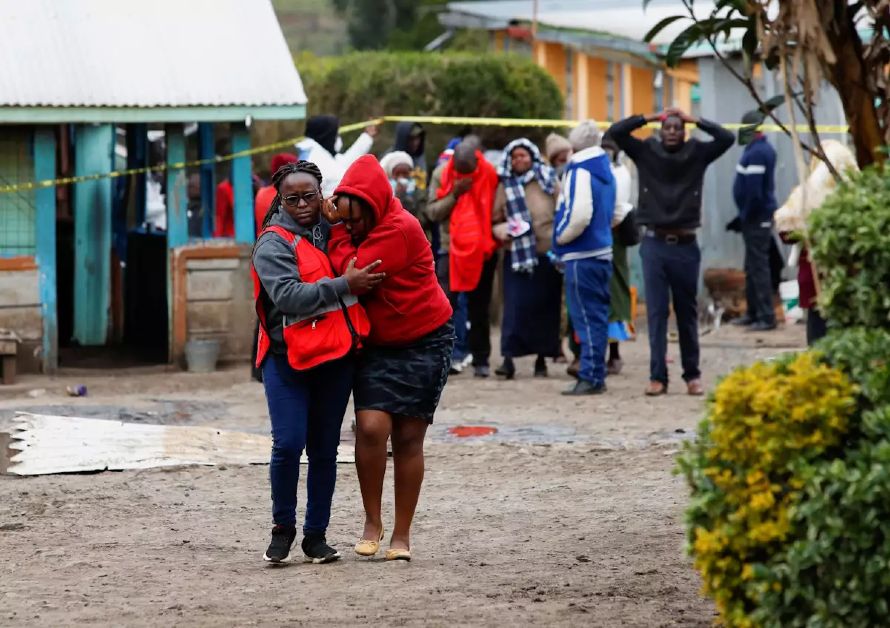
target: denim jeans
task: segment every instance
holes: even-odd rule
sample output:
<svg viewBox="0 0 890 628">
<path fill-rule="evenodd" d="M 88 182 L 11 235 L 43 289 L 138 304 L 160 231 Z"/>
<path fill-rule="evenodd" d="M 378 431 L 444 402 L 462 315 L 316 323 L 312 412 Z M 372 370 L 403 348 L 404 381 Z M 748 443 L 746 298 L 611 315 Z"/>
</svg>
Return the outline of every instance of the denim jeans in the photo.
<svg viewBox="0 0 890 628">
<path fill-rule="evenodd" d="M 452 357 L 455 364 L 465 359 L 470 352 L 468 342 L 468 314 L 467 297 L 466 293 L 458 293 L 453 309 L 454 311 L 453 320 L 455 331 L 455 344 Z"/>
<path fill-rule="evenodd" d="M 697 296 L 701 257 L 701 252 L 697 243 L 672 244 L 654 237 L 647 236 L 642 239 L 640 251 L 643 269 L 650 351 L 650 380 L 668 384 L 668 372 L 666 363 L 668 322 L 671 300 L 677 321 L 684 381 L 700 378 Z"/>
<path fill-rule="evenodd" d="M 579 379 L 589 382 L 596 386 L 604 384 L 606 375 L 605 366 L 605 353 L 608 342 L 608 319 L 610 303 L 610 292 L 609 287 L 612 271 L 611 260 L 587 259 L 567 261 L 565 265 L 565 280 L 568 308 L 573 327 L 580 340 L 580 358 Z"/>
<path fill-rule="evenodd" d="M 351 357 L 327 363 L 307 371 L 296 371 L 290 367 L 285 356 L 270 354 L 263 363 L 263 379 L 271 422 L 273 442 L 270 469 L 270 477 L 273 507 L 273 520 L 275 524 L 293 526 L 296 522 L 297 490 L 301 456 L 305 447 L 309 463 L 307 474 L 307 501 L 303 531 L 305 535 L 325 533 L 329 520 L 336 479 L 336 459 L 342 422 L 353 383 L 353 362 Z"/>
</svg>

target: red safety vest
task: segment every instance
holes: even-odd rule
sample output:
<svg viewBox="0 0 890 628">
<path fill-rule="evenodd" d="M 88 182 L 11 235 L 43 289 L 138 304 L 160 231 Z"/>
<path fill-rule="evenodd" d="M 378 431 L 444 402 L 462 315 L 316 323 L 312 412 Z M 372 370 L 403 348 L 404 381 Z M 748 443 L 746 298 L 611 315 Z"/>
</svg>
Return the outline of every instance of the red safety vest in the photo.
<svg viewBox="0 0 890 628">
<path fill-rule="evenodd" d="M 340 303 L 323 307 L 309 315 L 299 319 L 285 315 L 283 333 L 289 364 L 296 370 L 307 370 L 324 363 L 344 357 L 353 349 L 361 346 L 361 339 L 366 337 L 371 329 L 367 315 L 355 296 L 350 294 L 343 297 Z M 323 278 L 335 278 L 332 266 L 326 254 L 305 239 L 279 226 L 269 226 L 262 233 L 275 232 L 294 247 L 295 260 L 301 281 L 312 284 Z M 262 285 L 253 265 L 251 271 L 253 277 L 255 306 L 260 322 L 256 366 L 260 367 L 271 345 L 267 329 L 266 317 L 260 297 Z"/>
</svg>

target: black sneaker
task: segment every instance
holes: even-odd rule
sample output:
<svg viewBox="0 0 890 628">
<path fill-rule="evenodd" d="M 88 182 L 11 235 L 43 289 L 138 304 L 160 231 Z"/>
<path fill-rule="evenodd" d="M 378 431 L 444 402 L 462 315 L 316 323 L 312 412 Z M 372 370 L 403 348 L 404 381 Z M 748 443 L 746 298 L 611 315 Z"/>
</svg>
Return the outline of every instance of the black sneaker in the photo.
<svg viewBox="0 0 890 628">
<path fill-rule="evenodd" d="M 265 561 L 276 563 L 286 563 L 291 561 L 290 550 L 296 536 L 296 530 L 294 526 L 274 525 L 272 532 L 272 539 L 270 544 L 263 557 Z"/>
<path fill-rule="evenodd" d="M 597 395 L 605 393 L 607 390 L 605 383 L 601 384 L 597 386 L 585 380 L 578 380 L 576 384 L 571 388 L 560 393 L 565 396 L 574 396 Z"/>
<path fill-rule="evenodd" d="M 331 562 L 341 559 L 340 553 L 326 543 L 326 539 L 324 535 L 304 536 L 301 546 L 305 556 L 305 560 L 314 564 L 322 564 Z"/>
<path fill-rule="evenodd" d="M 500 377 L 503 377 L 511 381 L 515 376 L 515 366 L 513 361 L 511 357 L 505 357 L 502 365 L 495 370 L 495 374 Z"/>
<path fill-rule="evenodd" d="M 777 324 L 774 322 L 771 323 L 762 321 L 759 321 L 754 323 L 747 327 L 747 331 L 754 332 L 762 332 L 774 330 L 777 328 Z"/>
<path fill-rule="evenodd" d="M 751 325 L 755 323 L 756 321 L 746 314 L 738 318 L 731 320 L 730 324 L 734 326 L 746 327 Z"/>
<path fill-rule="evenodd" d="M 539 378 L 544 378 L 548 377 L 548 371 L 545 358 L 543 356 L 539 356 L 536 360 L 534 368 L 534 377 Z"/>
</svg>

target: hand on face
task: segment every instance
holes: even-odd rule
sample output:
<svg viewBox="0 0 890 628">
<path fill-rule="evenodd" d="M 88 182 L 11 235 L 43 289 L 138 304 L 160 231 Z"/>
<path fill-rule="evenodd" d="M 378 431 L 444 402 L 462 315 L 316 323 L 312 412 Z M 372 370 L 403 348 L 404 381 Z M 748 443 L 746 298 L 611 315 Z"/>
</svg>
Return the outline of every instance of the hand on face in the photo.
<svg viewBox="0 0 890 628">
<path fill-rule="evenodd" d="M 358 199 L 347 196 L 341 196 L 333 198 L 333 204 L 336 212 L 337 222 L 342 222 L 350 236 L 353 243 L 357 246 L 366 238 L 368 233 L 373 226 L 373 218 L 369 215 L 370 211 L 365 211 L 363 203 Z"/>
<path fill-rule="evenodd" d="M 337 196 L 333 196 L 322 201 L 321 212 L 326 221 L 331 224 L 335 224 L 341 221 L 337 212 L 336 205 Z"/>
<path fill-rule="evenodd" d="M 472 185 L 472 177 L 461 177 L 455 179 L 453 186 L 453 191 L 454 195 L 458 198 L 471 189 Z"/>
</svg>

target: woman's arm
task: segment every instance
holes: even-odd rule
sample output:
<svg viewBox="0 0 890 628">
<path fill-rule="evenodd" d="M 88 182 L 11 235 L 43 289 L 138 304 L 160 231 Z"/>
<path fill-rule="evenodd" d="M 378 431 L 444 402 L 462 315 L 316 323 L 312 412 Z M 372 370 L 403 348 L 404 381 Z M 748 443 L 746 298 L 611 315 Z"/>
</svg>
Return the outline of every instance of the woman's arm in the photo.
<svg viewBox="0 0 890 628">
<path fill-rule="evenodd" d="M 267 294 L 277 308 L 286 314 L 297 317 L 308 315 L 325 307 L 337 304 L 340 298 L 350 293 L 348 282 L 344 276 L 333 279 L 324 278 L 312 283 L 302 282 L 294 255 L 294 248 L 277 235 L 269 233 L 260 239 L 253 257 L 253 265 Z"/>
<path fill-rule="evenodd" d="M 331 227 L 331 238 L 328 245 L 328 255 L 336 272 L 340 274 L 344 273 L 352 259 L 356 259 L 355 267 L 361 269 L 378 260 L 382 263 L 376 268 L 377 272 L 384 273 L 388 276 L 405 268 L 409 263 L 408 240 L 403 232 L 397 226 L 384 223 L 376 226 L 370 230 L 366 239 L 357 248 L 352 242 L 351 237 L 341 222 Z"/>
</svg>

